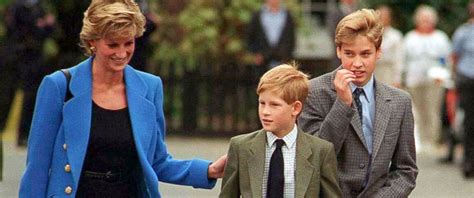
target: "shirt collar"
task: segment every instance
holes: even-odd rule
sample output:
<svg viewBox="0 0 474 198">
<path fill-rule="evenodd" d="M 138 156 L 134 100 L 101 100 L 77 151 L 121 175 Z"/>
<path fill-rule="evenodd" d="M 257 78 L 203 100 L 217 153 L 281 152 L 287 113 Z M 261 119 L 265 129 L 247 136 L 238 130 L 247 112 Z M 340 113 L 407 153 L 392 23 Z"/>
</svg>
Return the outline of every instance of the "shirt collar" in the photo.
<svg viewBox="0 0 474 198">
<path fill-rule="evenodd" d="M 368 97 L 374 93 L 374 78 L 373 74 L 372 74 L 369 81 L 362 87 L 359 87 L 354 84 L 351 81 L 350 86 L 352 93 L 357 88 L 362 88 L 364 91 L 364 95 L 369 104 L 371 101 L 372 97 Z"/>
<path fill-rule="evenodd" d="M 297 134 L 297 125 L 295 124 L 292 130 L 286 135 L 282 138 L 281 138 L 285 143 L 286 147 L 290 149 L 294 147 L 295 145 Z M 271 132 L 266 132 L 267 140 L 267 146 L 271 148 L 274 142 L 278 139 L 281 139 L 279 138 Z"/>
</svg>

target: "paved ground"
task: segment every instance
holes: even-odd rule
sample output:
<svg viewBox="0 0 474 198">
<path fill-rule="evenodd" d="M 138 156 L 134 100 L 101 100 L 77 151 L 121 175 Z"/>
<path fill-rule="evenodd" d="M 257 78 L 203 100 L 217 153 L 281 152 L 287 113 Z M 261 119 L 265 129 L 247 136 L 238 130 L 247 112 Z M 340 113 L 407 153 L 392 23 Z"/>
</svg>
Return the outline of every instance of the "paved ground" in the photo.
<svg viewBox="0 0 474 198">
<path fill-rule="evenodd" d="M 437 153 L 434 149 L 426 150 L 418 154 L 418 164 L 420 168 L 420 173 L 417 180 L 417 187 L 410 197 L 442 198 L 451 197 L 455 198 L 474 197 L 474 180 L 467 180 L 463 179 L 457 165 L 441 165 L 436 162 Z M 228 139 L 210 139 L 182 137 L 169 137 L 167 139 L 169 152 L 173 154 L 175 158 L 183 159 L 197 157 L 212 160 L 216 159 L 227 151 Z M 13 141 L 7 140 L 5 143 L 5 159 L 4 181 L 0 183 L 0 197 L 3 198 L 17 197 L 18 185 L 24 167 L 25 155 L 25 150 L 19 149 L 13 146 Z M 220 182 L 219 182 L 213 190 L 204 190 L 174 185 L 164 184 L 160 184 L 160 190 L 164 198 L 171 197 L 194 197 L 198 198 L 217 197 L 219 192 Z"/>
</svg>

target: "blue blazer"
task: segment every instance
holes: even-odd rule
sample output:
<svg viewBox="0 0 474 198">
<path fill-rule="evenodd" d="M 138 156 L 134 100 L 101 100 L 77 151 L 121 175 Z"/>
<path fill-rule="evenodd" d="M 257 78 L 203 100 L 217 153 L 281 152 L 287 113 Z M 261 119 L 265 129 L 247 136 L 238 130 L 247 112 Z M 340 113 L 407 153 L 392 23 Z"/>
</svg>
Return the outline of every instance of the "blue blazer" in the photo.
<svg viewBox="0 0 474 198">
<path fill-rule="evenodd" d="M 90 58 L 70 69 L 72 76 L 69 87 L 73 97 L 64 103 L 67 83 L 64 75 L 58 71 L 45 77 L 42 82 L 39 89 L 29 138 L 26 167 L 20 186 L 19 197 L 74 197 L 77 189 L 88 144 L 91 122 L 92 96 L 92 58 Z M 191 186 L 198 188 L 213 188 L 217 180 L 209 180 L 207 176 L 209 161 L 197 159 L 189 160 L 174 160 L 167 151 L 164 141 L 165 137 L 165 123 L 163 109 L 163 91 L 161 79 L 156 76 L 135 70 L 128 65 L 124 71 L 124 75 L 128 105 L 135 143 L 141 169 L 141 179 L 138 183 L 141 197 L 160 197 L 158 186 L 158 181 Z M 70 171 L 66 170 L 65 165 L 70 165 Z M 73 189 L 69 193 L 65 192 Z"/>
</svg>

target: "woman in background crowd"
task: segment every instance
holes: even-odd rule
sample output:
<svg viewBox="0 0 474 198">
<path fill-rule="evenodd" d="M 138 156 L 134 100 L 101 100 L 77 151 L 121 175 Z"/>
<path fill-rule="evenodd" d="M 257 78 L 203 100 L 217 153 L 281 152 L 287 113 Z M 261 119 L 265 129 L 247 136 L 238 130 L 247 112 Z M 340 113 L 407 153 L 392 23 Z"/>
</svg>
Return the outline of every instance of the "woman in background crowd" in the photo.
<svg viewBox="0 0 474 198">
<path fill-rule="evenodd" d="M 442 96 L 443 92 L 441 86 L 442 80 L 428 76 L 429 71 L 436 67 L 446 67 L 446 62 L 450 53 L 451 46 L 448 36 L 443 32 L 435 28 L 439 17 L 436 12 L 431 6 L 421 5 L 416 10 L 414 15 L 415 29 L 407 33 L 404 39 L 404 45 L 406 62 L 405 66 L 406 74 L 406 86 L 413 100 L 415 111 L 415 119 L 416 127 L 419 139 L 417 142 L 422 144 L 417 146 L 417 149 L 436 143 L 437 135 L 440 134 L 440 120 Z"/>
</svg>

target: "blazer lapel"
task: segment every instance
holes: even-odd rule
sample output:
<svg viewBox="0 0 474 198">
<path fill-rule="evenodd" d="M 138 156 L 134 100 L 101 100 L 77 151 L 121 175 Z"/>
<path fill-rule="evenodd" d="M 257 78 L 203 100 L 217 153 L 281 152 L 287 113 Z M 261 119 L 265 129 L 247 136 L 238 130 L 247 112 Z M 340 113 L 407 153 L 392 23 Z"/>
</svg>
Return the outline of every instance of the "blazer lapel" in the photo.
<svg viewBox="0 0 474 198">
<path fill-rule="evenodd" d="M 148 89 L 147 85 L 138 75 L 136 71 L 129 66 L 125 70 L 125 79 L 128 105 L 132 128 L 133 133 L 137 150 L 139 155 L 144 157 L 140 159 L 146 159 L 147 156 L 143 152 L 148 150 L 152 137 L 153 133 L 156 133 L 155 125 L 157 118 L 155 106 L 150 100 L 146 98 L 147 89 Z M 162 133 L 164 134 L 164 130 Z M 162 136 L 158 138 L 162 138 Z"/>
<path fill-rule="evenodd" d="M 257 197 L 262 197 L 262 182 L 265 163 L 265 152 L 266 136 L 266 132 L 263 130 L 261 130 L 253 141 L 249 142 L 250 147 L 249 148 L 250 156 L 248 160 L 248 167 L 250 182 L 251 190 L 251 194 Z"/>
<path fill-rule="evenodd" d="M 355 116 L 354 115 L 351 121 L 351 124 L 356 133 L 366 149 L 368 152 L 368 147 L 362 130 L 362 126 L 361 121 L 358 115 L 357 113 Z"/>
<path fill-rule="evenodd" d="M 295 190 L 296 196 L 294 197 L 304 197 L 304 196 L 311 181 L 311 179 L 314 173 L 314 165 L 308 160 L 312 156 L 312 152 L 309 145 L 310 143 L 306 141 L 306 139 L 302 136 L 302 132 L 299 128 L 296 143 L 296 172 Z"/>
<path fill-rule="evenodd" d="M 91 124 L 91 117 L 92 99 L 91 95 L 92 91 L 91 68 L 92 58 L 90 58 L 81 63 L 76 67 L 71 68 L 70 70 L 72 78 L 71 79 L 69 88 L 73 96 L 69 101 L 64 104 L 63 111 L 63 130 L 65 134 L 65 143 L 68 145 L 67 154 L 71 168 L 74 184 L 77 185 L 79 181 L 80 176 L 85 155 L 87 150 L 88 143 Z"/>
<path fill-rule="evenodd" d="M 381 145 L 390 117 L 392 110 L 392 108 L 389 102 L 391 101 L 390 94 L 386 89 L 385 85 L 382 84 L 375 81 L 376 103 L 375 107 L 376 109 L 375 116 L 375 120 L 373 136 L 374 137 L 373 142 L 373 149 L 372 159 L 374 159 Z"/>
<path fill-rule="evenodd" d="M 368 152 L 368 147 L 366 143 L 362 129 L 361 119 L 357 116 L 358 114 L 352 117 L 351 124 L 354 130 L 362 143 Z M 342 69 L 342 66 L 340 66 L 334 71 L 333 72 L 331 78 L 331 85 L 330 83 L 331 88 L 334 92 L 335 97 L 337 97 L 336 91 L 333 83 L 335 78 L 336 72 L 341 69 Z M 355 111 L 357 111 L 356 108 Z"/>
</svg>

